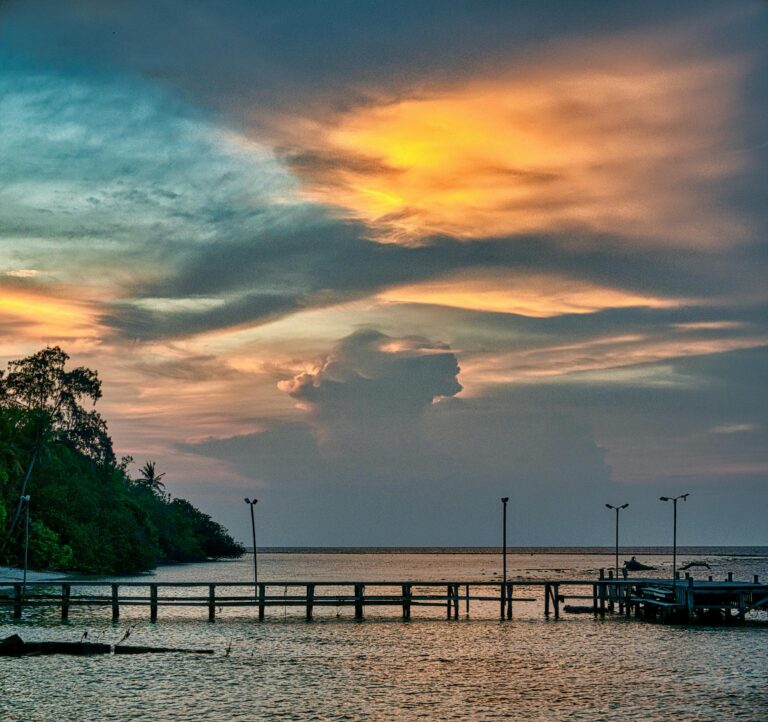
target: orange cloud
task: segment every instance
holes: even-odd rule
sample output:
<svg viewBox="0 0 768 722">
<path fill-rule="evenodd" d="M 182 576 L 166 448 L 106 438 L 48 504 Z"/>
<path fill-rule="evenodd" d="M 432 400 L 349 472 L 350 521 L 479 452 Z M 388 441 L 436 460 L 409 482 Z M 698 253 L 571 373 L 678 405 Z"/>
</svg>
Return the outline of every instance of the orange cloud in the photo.
<svg viewBox="0 0 768 722">
<path fill-rule="evenodd" d="M 95 304 L 87 300 L 81 300 L 72 296 L 81 296 L 83 289 L 46 289 L 9 286 L 0 286 L 0 330 L 9 329 L 8 337 L 0 347 L 0 353 L 10 356 L 27 353 L 33 345 L 37 347 L 45 343 L 67 343 L 67 349 L 75 349 L 77 344 L 95 342 L 104 331 L 98 320 L 99 310 Z"/>
<path fill-rule="evenodd" d="M 678 62 L 669 57 L 626 59 L 616 46 L 608 53 L 596 51 L 588 68 L 572 67 L 564 57 L 559 66 L 499 75 L 393 102 L 385 100 L 344 113 L 333 126 L 302 127 L 304 146 L 290 158 L 309 198 L 338 207 L 346 214 L 371 224 L 379 241 L 417 243 L 432 234 L 447 234 L 466 239 L 531 232 L 586 231 L 688 246 L 708 247 L 739 240 L 746 232 L 745 223 L 718 206 L 715 186 L 739 171 L 745 156 L 728 152 L 737 102 L 735 89 L 743 70 L 740 62 L 720 60 Z"/>
<path fill-rule="evenodd" d="M 682 302 L 598 285 L 585 281 L 549 274 L 525 274 L 517 272 L 489 273 L 480 275 L 453 277 L 397 287 L 382 292 L 377 298 L 386 302 L 432 304 L 479 311 L 516 314 L 533 317 L 547 317 L 565 314 L 591 313 L 602 309 L 641 306 L 655 308 L 672 307 Z"/>
<path fill-rule="evenodd" d="M 651 371 L 632 377 L 625 372 L 631 367 L 647 364 L 656 364 L 687 356 L 706 355 L 766 346 L 768 339 L 764 336 L 713 339 L 703 338 L 655 338 L 651 336 L 633 334 L 599 338 L 566 345 L 549 345 L 498 353 L 478 354 L 461 359 L 462 374 L 461 381 L 470 396 L 485 387 L 501 384 L 547 381 L 578 373 L 586 381 L 610 381 L 613 376 L 620 381 L 632 380 L 636 383 L 665 384 L 669 379 L 659 378 Z M 672 373 L 670 369 L 663 369 L 663 376 Z"/>
</svg>

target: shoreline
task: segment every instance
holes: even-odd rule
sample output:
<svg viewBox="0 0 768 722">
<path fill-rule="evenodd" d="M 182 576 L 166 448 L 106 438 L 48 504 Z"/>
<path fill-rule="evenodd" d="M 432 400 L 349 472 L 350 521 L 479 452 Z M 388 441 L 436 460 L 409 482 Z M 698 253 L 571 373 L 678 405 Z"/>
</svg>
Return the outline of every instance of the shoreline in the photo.
<svg viewBox="0 0 768 722">
<path fill-rule="evenodd" d="M 336 554 L 340 555 L 397 554 L 495 555 L 501 553 L 501 547 L 363 547 L 276 547 L 258 547 L 259 554 Z M 677 546 L 677 554 L 752 558 L 768 557 L 768 546 Z M 570 555 L 589 556 L 614 555 L 615 547 L 519 547 L 507 546 L 507 553 L 522 555 Z M 619 547 L 619 555 L 652 556 L 672 554 L 672 547 L 636 546 L 638 547 Z M 253 554 L 253 548 L 246 546 L 246 554 Z"/>
<path fill-rule="evenodd" d="M 54 581 L 69 578 L 72 572 L 51 572 L 27 570 L 27 582 L 38 581 Z M 23 581 L 23 569 L 0 566 L 0 583 L 15 583 Z"/>
</svg>

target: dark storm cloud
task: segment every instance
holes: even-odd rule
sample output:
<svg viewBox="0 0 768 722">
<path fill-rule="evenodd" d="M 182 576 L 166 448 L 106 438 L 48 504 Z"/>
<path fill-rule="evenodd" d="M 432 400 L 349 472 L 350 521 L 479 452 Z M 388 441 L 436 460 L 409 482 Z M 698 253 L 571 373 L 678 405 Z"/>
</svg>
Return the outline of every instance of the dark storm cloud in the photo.
<svg viewBox="0 0 768 722">
<path fill-rule="evenodd" d="M 320 372 L 306 383 L 344 402 L 332 404 L 334 417 L 325 417 L 313 406 L 305 423 L 272 423 L 262 432 L 185 445 L 182 450 L 224 461 L 260 484 L 260 498 L 271 512 L 262 519 L 264 533 L 277 544 L 425 544 L 495 544 L 494 510 L 501 495 L 512 496 L 512 544 L 551 544 L 579 538 L 584 543 L 604 543 L 612 531 L 603 503 L 631 503 L 622 527 L 629 544 L 658 544 L 667 540 L 669 523 L 657 500 L 659 495 L 692 492 L 685 510 L 685 536 L 689 543 L 750 543 L 751 533 L 768 531 L 762 510 L 768 499 L 761 449 L 768 433 L 765 373 L 766 348 L 673 362 L 682 384 L 640 387 L 616 382 L 596 387 L 573 381 L 522 385 L 470 400 L 451 398 L 436 404 L 392 410 L 392 399 L 369 393 L 358 372 L 375 357 L 363 340 L 377 336 L 371 332 L 345 342 L 364 351 L 364 361 L 346 359 L 330 383 Z M 377 417 L 389 414 L 392 425 L 405 424 L 412 441 L 397 446 L 397 453 L 380 454 Z M 390 384 L 389 394 L 406 400 L 410 393 L 395 362 L 378 368 L 377 378 Z M 628 467 L 642 467 L 634 453 L 651 457 L 639 484 L 622 477 Z M 328 447 L 327 439 L 338 435 L 340 424 L 355 431 L 355 443 Z M 326 404 L 325 398 L 299 384 L 297 396 L 314 404 Z M 610 469 L 612 455 L 616 456 L 617 468 Z"/>
<path fill-rule="evenodd" d="M 435 238 L 430 244 L 414 248 L 380 244 L 365 238 L 366 228 L 356 223 L 329 220 L 318 215 L 301 214 L 295 228 L 278 227 L 234 240 L 222 237 L 217 243 L 187 246 L 171 244 L 157 251 L 165 258 L 163 274 L 151 281 L 136 280 L 126 289 L 128 297 L 188 298 L 236 294 L 215 309 L 150 312 L 123 305 L 106 316 L 106 322 L 135 336 L 176 336 L 251 322 L 258 324 L 301 309 L 325 306 L 365 297 L 392 286 L 432 279 L 451 273 L 492 271 L 549 272 L 646 295 L 699 302 L 705 298 L 712 307 L 691 306 L 683 310 L 642 309 L 608 311 L 594 319 L 582 317 L 578 321 L 584 329 L 606 325 L 617 327 L 625 320 L 646 324 L 713 318 L 734 318 L 739 314 L 728 307 L 736 301 L 747 319 L 765 310 L 759 304 L 764 264 L 752 246 L 735 252 L 713 264 L 711 254 L 673 250 L 651 254 L 643 250 L 606 251 L 563 248 L 556 237 L 525 237 L 489 240 L 469 244 L 446 238 Z M 574 324 L 574 319 L 528 319 L 508 314 L 483 314 L 467 312 L 474 322 L 487 327 L 532 327 L 553 329 Z M 461 319 L 461 311 L 450 311 L 454 318 Z"/>
<path fill-rule="evenodd" d="M 277 318 L 300 307 L 297 298 L 277 294 L 249 293 L 230 301 L 225 301 L 215 307 L 202 310 L 192 310 L 161 312 L 125 304 L 112 304 L 108 313 L 101 317 L 101 321 L 114 329 L 124 337 L 147 340 L 192 335 L 213 329 L 234 327 L 248 323 L 263 322 Z"/>
<path fill-rule="evenodd" d="M 357 455 L 373 460 L 394 460 L 414 444 L 416 437 L 412 430 L 435 399 L 454 396 L 462 389 L 457 379 L 459 368 L 456 356 L 442 344 L 433 343 L 422 337 L 393 338 L 374 330 L 361 330 L 342 340 L 323 361 L 317 372 L 305 372 L 282 384 L 282 388 L 309 410 L 325 450 L 332 455 Z"/>
<path fill-rule="evenodd" d="M 452 398 L 460 389 L 456 357 L 444 344 L 414 337 L 393 338 L 371 329 L 355 333 L 336 344 L 317 371 L 300 375 L 282 387 L 307 409 L 306 423 L 273 423 L 259 433 L 183 445 L 183 451 L 228 461 L 247 477 L 252 475 L 265 485 L 259 495 L 288 529 L 293 515 L 303 519 L 304 528 L 292 537 L 292 544 L 315 538 L 326 544 L 353 544 L 364 538 L 375 544 L 385 544 L 396 538 L 407 544 L 491 542 L 491 536 L 481 533 L 487 505 L 509 490 L 528 511 L 521 527 L 528 533 L 550 512 L 567 508 L 577 515 L 610 486 L 602 452 L 590 438 L 587 429 L 562 414 L 554 418 L 546 408 L 522 416 L 487 399 L 468 402 Z M 278 527 L 267 524 L 272 538 L 279 538 Z"/>
<path fill-rule="evenodd" d="M 338 108 L 364 97 L 367 84 L 386 82 L 395 88 L 424 82 L 425 77 L 441 77 L 489 69 L 501 59 L 524 55 L 531 46 L 541 46 L 563 37 L 598 36 L 657 26 L 660 18 L 669 23 L 696 20 L 723 7 L 715 2 L 646 3 L 622 6 L 612 2 L 576 3 L 560 0 L 536 3 L 483 2 L 470 4 L 457 0 L 436 4 L 346 0 L 329 4 L 310 1 L 212 4 L 206 2 L 148 1 L 114 5 L 88 0 L 64 4 L 55 2 L 6 3 L 6 19 L 30 32 L 7 34 L 6 41 L 44 57 L 90 64 L 93 56 L 119 67 L 128 67 L 192 93 L 197 98 L 227 108 L 268 101 L 274 107 L 291 107 L 331 93 Z"/>
</svg>

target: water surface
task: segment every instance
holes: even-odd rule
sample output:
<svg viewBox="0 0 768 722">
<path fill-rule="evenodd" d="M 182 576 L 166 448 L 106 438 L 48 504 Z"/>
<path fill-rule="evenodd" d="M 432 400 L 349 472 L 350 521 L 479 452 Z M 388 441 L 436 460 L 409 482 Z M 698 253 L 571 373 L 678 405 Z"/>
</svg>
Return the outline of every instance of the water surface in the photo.
<svg viewBox="0 0 768 722">
<path fill-rule="evenodd" d="M 500 623 L 497 604 L 472 604 L 470 617 L 446 622 L 442 609 L 414 609 L 412 622 L 402 623 L 397 609 L 367 609 L 364 622 L 353 621 L 351 609 L 318 608 L 316 622 L 305 623 L 302 609 L 269 608 L 267 623 L 257 623 L 253 610 L 222 610 L 215 624 L 206 622 L 206 609 L 163 609 L 158 624 L 149 623 L 147 608 L 123 608 L 120 623 L 111 623 L 106 609 L 72 609 L 70 623 L 59 623 L 56 612 L 25 613 L 25 620 L 14 623 L 8 612 L 0 612 L 0 637 L 15 632 L 27 639 L 79 639 L 86 630 L 90 639 L 116 641 L 130 628 L 129 642 L 215 649 L 215 656 L 158 655 L 0 659 L 0 720 L 256 720 L 260 719 L 375 720 L 731 720 L 768 720 L 768 624 L 758 622 L 729 628 L 664 626 L 617 618 L 566 615 L 558 621 L 543 619 L 541 600 L 515 605 L 515 620 Z M 488 554 L 269 554 L 258 557 L 262 580 L 492 580 L 498 578 L 499 558 Z M 521 578 L 591 578 L 614 563 L 611 553 L 561 553 L 517 553 L 509 556 L 510 575 Z M 252 573 L 252 557 L 238 561 L 165 567 L 136 581 L 247 581 Z M 695 572 L 722 578 L 731 570 L 737 579 L 768 574 L 768 550 L 755 550 L 752 557 L 721 550 L 681 554 L 681 560 L 706 560 L 713 569 Z M 660 554 L 641 557 L 668 573 L 670 561 Z"/>
</svg>

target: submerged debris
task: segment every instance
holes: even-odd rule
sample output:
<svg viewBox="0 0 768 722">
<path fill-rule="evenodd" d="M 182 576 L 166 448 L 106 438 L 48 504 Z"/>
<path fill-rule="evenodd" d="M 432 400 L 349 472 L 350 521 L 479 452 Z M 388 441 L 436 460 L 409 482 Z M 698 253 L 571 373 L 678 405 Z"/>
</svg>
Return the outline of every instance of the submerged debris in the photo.
<svg viewBox="0 0 768 722">
<path fill-rule="evenodd" d="M 214 654 L 214 650 L 194 649 L 186 649 L 163 647 L 135 646 L 122 646 L 81 641 L 77 642 L 26 642 L 18 635 L 14 634 L 0 641 L 0 656 L 15 656 L 38 655 L 65 654 L 78 656 L 100 654 L 112 654 L 177 653 Z"/>
</svg>

